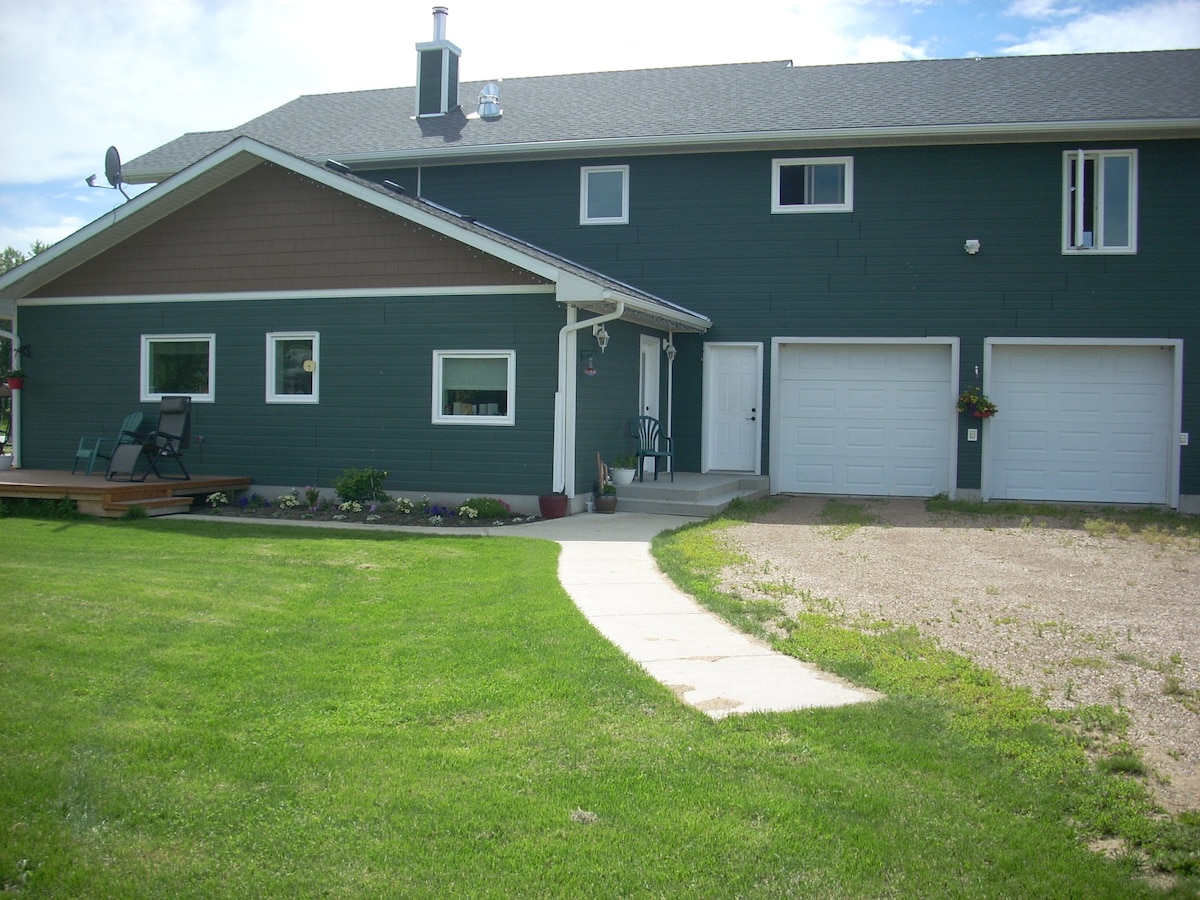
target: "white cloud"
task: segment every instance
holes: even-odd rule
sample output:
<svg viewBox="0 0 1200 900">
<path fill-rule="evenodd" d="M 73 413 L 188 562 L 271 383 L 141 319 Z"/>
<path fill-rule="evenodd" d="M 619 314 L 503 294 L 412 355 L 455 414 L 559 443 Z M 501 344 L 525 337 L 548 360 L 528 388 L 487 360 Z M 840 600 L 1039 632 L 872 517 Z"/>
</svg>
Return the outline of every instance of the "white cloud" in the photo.
<svg viewBox="0 0 1200 900">
<path fill-rule="evenodd" d="M 1082 10 L 1078 4 L 1065 4 L 1058 0 L 1016 0 L 1006 11 L 1007 15 L 1033 19 L 1044 19 L 1059 18 L 1078 14 Z"/>
<path fill-rule="evenodd" d="M 1200 0 L 1160 0 L 1155 2 L 1137 4 L 1109 11 L 1085 14 L 1059 25 L 1039 29 L 1025 38 L 1004 47 L 1002 52 L 1019 55 L 1195 48 L 1200 46 Z"/>
</svg>

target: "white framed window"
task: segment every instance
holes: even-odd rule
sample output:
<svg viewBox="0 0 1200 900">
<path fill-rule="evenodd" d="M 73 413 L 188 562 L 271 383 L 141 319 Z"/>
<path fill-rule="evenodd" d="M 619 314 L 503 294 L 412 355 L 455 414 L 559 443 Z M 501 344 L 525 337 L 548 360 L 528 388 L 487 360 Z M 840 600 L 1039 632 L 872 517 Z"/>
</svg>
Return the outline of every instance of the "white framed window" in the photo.
<svg viewBox="0 0 1200 900">
<path fill-rule="evenodd" d="M 581 167 L 580 224 L 627 224 L 629 209 L 629 166 L 625 165 Z"/>
<path fill-rule="evenodd" d="M 319 334 L 315 332 L 276 332 L 266 334 L 266 403 L 319 403 Z"/>
<path fill-rule="evenodd" d="M 140 399 L 144 402 L 159 402 L 164 396 L 186 395 L 199 402 L 212 402 L 215 398 L 215 334 L 175 334 L 171 335 L 142 335 L 140 359 Z"/>
<path fill-rule="evenodd" d="M 778 159 L 772 160 L 772 213 L 796 213 L 849 212 L 853 210 L 853 157 L 817 157 Z"/>
<path fill-rule="evenodd" d="M 1093 151 L 1076 150 L 1063 153 L 1063 253 L 1137 253 L 1137 150 L 1115 150 Z"/>
<path fill-rule="evenodd" d="M 515 425 L 515 382 L 516 352 L 509 350 L 441 350 L 433 352 L 433 377 L 432 420 L 434 424 L 496 425 Z"/>
</svg>

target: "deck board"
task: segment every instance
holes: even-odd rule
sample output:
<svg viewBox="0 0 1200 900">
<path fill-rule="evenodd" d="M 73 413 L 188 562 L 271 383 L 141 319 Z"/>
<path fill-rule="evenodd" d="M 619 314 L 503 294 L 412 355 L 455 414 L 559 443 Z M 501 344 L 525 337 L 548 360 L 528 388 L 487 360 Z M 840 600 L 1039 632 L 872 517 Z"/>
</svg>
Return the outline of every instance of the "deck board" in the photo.
<svg viewBox="0 0 1200 900">
<path fill-rule="evenodd" d="M 151 473 L 144 482 L 107 481 L 103 474 L 81 475 L 62 471 L 20 468 L 0 471 L 0 498 L 59 500 L 65 498 L 74 501 L 80 512 L 92 516 L 116 518 L 125 514 L 131 506 L 141 506 L 148 516 L 164 515 L 186 511 L 195 496 L 221 491 L 235 492 L 249 487 L 251 478 L 239 476 L 194 476 L 189 480 L 161 479 Z"/>
</svg>

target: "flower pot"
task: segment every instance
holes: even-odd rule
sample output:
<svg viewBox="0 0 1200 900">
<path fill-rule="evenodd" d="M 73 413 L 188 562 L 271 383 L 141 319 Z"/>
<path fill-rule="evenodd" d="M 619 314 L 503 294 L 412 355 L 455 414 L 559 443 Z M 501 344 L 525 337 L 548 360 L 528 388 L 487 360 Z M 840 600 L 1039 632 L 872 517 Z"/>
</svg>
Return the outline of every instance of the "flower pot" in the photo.
<svg viewBox="0 0 1200 900">
<path fill-rule="evenodd" d="M 614 485 L 621 486 L 631 485 L 637 470 L 630 468 L 614 468 L 609 469 L 610 476 Z"/>
<path fill-rule="evenodd" d="M 0 471 L 11 469 L 13 458 L 12 454 L 0 454 Z"/>
<path fill-rule="evenodd" d="M 9 377 L 7 380 L 7 384 L 10 389 L 22 389 L 24 379 L 19 377 Z"/>
<path fill-rule="evenodd" d="M 552 494 L 539 496 L 539 508 L 542 518 L 548 519 L 565 517 L 567 514 L 568 504 L 568 499 L 565 494 Z"/>
<path fill-rule="evenodd" d="M 595 497 L 594 505 L 596 513 L 611 513 L 615 512 L 617 505 L 617 496 L 614 492 L 607 494 L 597 494 Z"/>
</svg>

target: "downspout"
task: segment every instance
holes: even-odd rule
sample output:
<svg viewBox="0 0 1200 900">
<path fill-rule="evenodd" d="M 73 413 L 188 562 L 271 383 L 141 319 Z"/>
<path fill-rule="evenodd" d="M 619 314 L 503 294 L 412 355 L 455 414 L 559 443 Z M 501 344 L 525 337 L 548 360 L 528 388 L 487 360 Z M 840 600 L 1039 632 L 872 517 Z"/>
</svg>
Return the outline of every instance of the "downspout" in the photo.
<svg viewBox="0 0 1200 900">
<path fill-rule="evenodd" d="M 673 342 L 674 332 L 668 332 L 667 344 L 668 372 L 667 421 L 667 436 L 669 440 L 673 437 L 673 367 L 676 353 Z M 673 475 L 674 456 L 669 459 Z"/>
<path fill-rule="evenodd" d="M 570 321 L 560 330 L 558 343 L 559 359 L 559 383 L 555 398 L 555 405 L 553 486 L 555 491 L 574 497 L 574 491 L 567 492 L 568 474 L 573 485 L 574 468 L 575 428 L 567 429 L 568 422 L 574 425 L 576 418 L 576 395 L 572 378 L 575 370 L 574 354 L 570 350 L 575 347 L 574 336 L 577 331 L 619 319 L 625 311 L 625 302 L 617 298 L 615 311 L 582 321 Z M 569 319 L 578 314 L 573 305 L 568 312 Z"/>
</svg>

